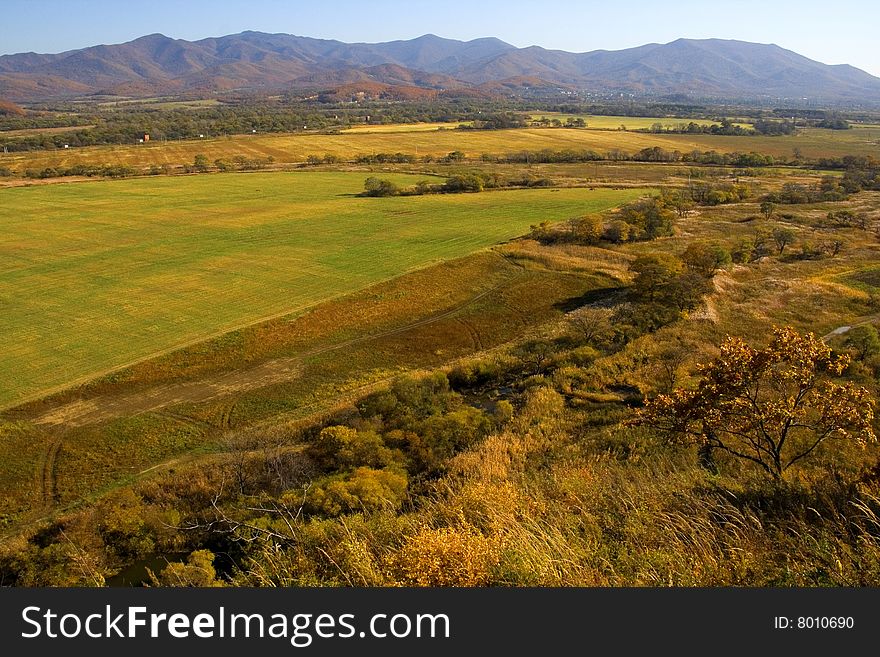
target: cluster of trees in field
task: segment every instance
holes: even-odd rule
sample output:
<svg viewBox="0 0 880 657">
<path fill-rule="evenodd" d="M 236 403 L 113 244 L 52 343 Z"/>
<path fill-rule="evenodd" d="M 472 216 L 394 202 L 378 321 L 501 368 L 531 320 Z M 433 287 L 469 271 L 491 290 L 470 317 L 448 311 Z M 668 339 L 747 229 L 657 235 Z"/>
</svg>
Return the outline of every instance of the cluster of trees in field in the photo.
<svg viewBox="0 0 880 657">
<path fill-rule="evenodd" d="M 748 186 L 736 183 L 718 183 L 696 182 L 683 189 L 663 188 L 659 195 L 639 200 L 625 205 L 608 218 L 596 215 L 575 218 L 562 225 L 553 225 L 547 222 L 532 226 L 530 236 L 544 243 L 567 242 L 586 245 L 595 245 L 603 241 L 618 244 L 626 242 L 651 240 L 672 235 L 676 218 L 685 217 L 697 204 L 710 206 L 740 202 L 750 197 L 751 192 Z"/>
<path fill-rule="evenodd" d="M 274 163 L 274 157 L 270 156 L 264 157 L 247 157 L 242 155 L 238 155 L 231 158 L 218 158 L 213 161 L 213 166 L 216 170 L 221 172 L 240 171 L 249 171 L 262 170 Z M 204 173 L 210 170 L 212 165 L 206 155 L 202 154 L 197 154 L 194 158 L 193 163 L 184 166 L 182 170 L 186 173 Z M 156 173 L 152 168 L 150 174 Z"/>
<path fill-rule="evenodd" d="M 655 123 L 649 128 L 638 131 L 659 134 L 663 133 L 680 134 L 705 134 L 735 136 L 774 135 L 786 135 L 793 134 L 796 128 L 793 122 L 786 120 L 758 119 L 754 121 L 751 128 L 738 125 L 727 118 L 723 118 L 720 123 L 707 125 L 694 122 L 666 125 L 659 122 Z"/>
<path fill-rule="evenodd" d="M 753 124 L 755 131 L 760 134 L 765 135 L 788 135 L 792 134 L 796 131 L 796 127 L 793 122 L 786 120 L 781 121 L 764 119 L 757 119 Z"/>
<path fill-rule="evenodd" d="M 758 118 L 754 122 L 751 128 L 740 126 L 725 118 L 718 124 L 705 125 L 694 122 L 671 124 L 655 123 L 649 128 L 636 131 L 658 134 L 703 134 L 741 136 L 763 135 L 768 136 L 795 134 L 796 125 L 793 121 Z M 848 121 L 839 117 L 831 116 L 818 121 L 806 122 L 808 126 L 837 130 L 846 130 L 852 127 Z"/>
<path fill-rule="evenodd" d="M 123 164 L 101 165 L 78 164 L 69 166 L 45 167 L 41 169 L 27 169 L 22 173 L 25 178 L 42 179 L 79 176 L 120 178 L 144 175 L 170 175 L 176 170 L 185 173 L 204 173 L 214 170 L 222 172 L 237 171 L 249 171 L 265 169 L 275 161 L 272 155 L 264 158 L 239 155 L 228 158 L 219 158 L 211 162 L 205 154 L 197 154 L 192 162 L 176 169 L 167 164 L 151 166 L 145 169 Z M 0 175 L 13 175 L 12 170 L 0 169 Z"/>
<path fill-rule="evenodd" d="M 880 169 L 880 159 L 871 156 L 859 155 L 845 155 L 840 157 L 827 157 L 817 158 L 815 163 L 818 168 L 825 169 L 835 169 L 859 171 L 870 171 Z"/>
<path fill-rule="evenodd" d="M 545 244 L 563 242 L 587 245 L 598 245 L 602 240 L 616 244 L 627 242 L 644 241 L 672 235 L 675 218 L 675 214 L 665 203 L 661 197 L 650 197 L 624 205 L 608 220 L 598 214 L 575 218 L 562 225 L 556 225 L 546 222 L 531 226 L 529 237 Z"/>
<path fill-rule="evenodd" d="M 770 192 L 764 197 L 766 201 L 773 203 L 790 204 L 814 203 L 825 201 L 841 201 L 856 193 L 865 190 L 880 190 L 880 167 L 873 169 L 848 169 L 843 176 L 823 176 L 818 183 L 810 185 L 798 183 L 785 183 L 779 191 Z"/>
<path fill-rule="evenodd" d="M 671 163 L 688 163 L 743 167 L 758 167 L 778 165 L 788 163 L 788 158 L 754 153 L 721 153 L 714 151 L 707 152 L 695 150 L 689 152 L 671 151 L 658 147 L 643 148 L 635 153 L 628 153 L 618 148 L 602 153 L 592 150 L 582 150 L 566 149 L 562 150 L 544 149 L 537 151 L 523 151 L 507 153 L 502 155 L 482 154 L 481 159 L 487 162 L 526 164 L 551 163 L 579 163 L 603 161 L 625 161 Z"/>
<path fill-rule="evenodd" d="M 443 182 L 435 183 L 425 180 L 408 187 L 402 187 L 392 181 L 372 176 L 365 180 L 363 196 L 372 197 L 415 196 L 429 194 L 458 193 L 474 193 L 481 192 L 487 189 L 535 187 L 550 187 L 554 184 L 551 179 L 542 177 L 504 178 L 495 173 L 480 171 L 472 171 L 449 175 Z"/>
<path fill-rule="evenodd" d="M 708 182 L 697 180 L 691 182 L 684 190 L 664 189 L 662 196 L 665 204 L 675 210 L 680 216 L 684 216 L 693 206 L 693 204 L 711 206 L 741 202 L 748 199 L 752 194 L 751 188 L 747 185 L 736 182 Z"/>
<path fill-rule="evenodd" d="M 866 231 L 870 228 L 871 222 L 866 214 L 846 209 L 828 212 L 825 218 L 813 224 L 813 228 L 821 232 L 813 231 L 809 237 L 804 237 L 789 225 L 783 224 L 773 224 L 758 226 L 752 236 L 741 239 L 731 252 L 734 262 L 746 264 L 774 255 L 782 258 L 787 251 L 790 255 L 785 257 L 789 259 L 806 259 L 811 260 L 826 257 L 835 257 L 845 248 L 846 242 L 835 230 L 843 228 L 853 228 Z M 792 214 L 777 214 L 777 204 L 766 199 L 760 205 L 761 213 L 768 222 L 778 218 L 789 220 L 796 219 Z"/>
<path fill-rule="evenodd" d="M 647 333 L 652 333 L 681 318 L 683 314 L 695 309 L 712 289 L 711 282 L 718 270 L 731 262 L 731 257 L 728 251 L 718 243 L 707 242 L 690 244 L 685 251 L 678 255 L 662 253 L 639 256 L 630 264 L 633 280 L 628 298 L 629 302 L 619 307 L 611 317 L 611 321 L 630 340 Z"/>
<path fill-rule="evenodd" d="M 78 176 L 122 178 L 140 174 L 142 171 L 131 166 L 122 164 L 116 165 L 92 165 L 78 164 L 65 167 L 46 167 L 42 169 L 26 169 L 23 177 L 34 179 L 41 179 Z"/>
<path fill-rule="evenodd" d="M 837 117 L 828 117 L 815 124 L 816 127 L 837 130 L 847 130 L 852 128 L 851 124 L 843 118 Z"/>
<path fill-rule="evenodd" d="M 843 250 L 845 242 L 833 234 L 818 241 L 811 239 L 801 239 L 797 231 L 783 223 L 758 227 L 750 237 L 743 238 L 732 248 L 731 253 L 734 263 L 748 264 L 772 256 L 794 260 L 813 260 L 825 257 L 835 257 Z"/>
<path fill-rule="evenodd" d="M 723 118 L 720 123 L 714 123 L 708 125 L 694 122 L 673 124 L 673 125 L 656 122 L 649 128 L 643 129 L 637 131 L 657 134 L 667 133 L 674 134 L 706 134 L 721 135 L 744 136 L 758 134 L 757 130 L 748 128 L 734 124 L 729 118 Z"/>
<path fill-rule="evenodd" d="M 354 160 L 356 164 L 384 164 L 389 163 L 406 164 L 419 162 L 419 158 L 415 155 L 398 152 L 394 153 L 382 153 L 366 154 L 358 156 Z M 307 163 L 312 164 L 316 164 L 320 163 L 329 164 L 340 161 L 338 157 L 328 154 L 321 158 L 314 156 L 309 156 Z"/>
<path fill-rule="evenodd" d="M 564 122 L 558 118 L 552 118 L 543 116 L 539 119 L 534 119 L 528 124 L 534 127 L 568 128 L 586 128 L 587 126 L 585 119 L 578 117 L 567 117 Z"/>
<path fill-rule="evenodd" d="M 842 178 L 834 176 L 823 176 L 819 182 L 810 185 L 798 183 L 785 183 L 778 191 L 770 192 L 764 197 L 765 201 L 780 204 L 797 204 L 814 203 L 824 201 L 841 201 L 848 197 L 850 193 L 858 190 L 851 186 L 844 186 Z"/>
<path fill-rule="evenodd" d="M 510 112 L 500 112 L 486 115 L 481 114 L 470 123 L 458 125 L 458 129 L 463 130 L 489 130 L 524 128 L 527 124 L 525 119 L 522 114 Z"/>
</svg>

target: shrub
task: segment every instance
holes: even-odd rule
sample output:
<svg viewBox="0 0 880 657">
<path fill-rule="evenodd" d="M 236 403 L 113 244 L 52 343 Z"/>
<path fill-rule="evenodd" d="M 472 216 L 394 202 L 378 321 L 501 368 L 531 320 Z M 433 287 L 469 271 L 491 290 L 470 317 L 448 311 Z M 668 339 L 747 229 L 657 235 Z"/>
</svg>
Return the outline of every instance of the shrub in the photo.
<svg viewBox="0 0 880 657">
<path fill-rule="evenodd" d="M 305 507 L 310 513 L 332 516 L 337 516 L 345 513 L 374 511 L 384 507 L 399 508 L 406 496 L 408 481 L 404 473 L 390 469 L 379 470 L 367 467 L 360 467 L 344 478 L 336 477 L 330 478 L 314 487 L 308 492 Z"/>
<path fill-rule="evenodd" d="M 198 550 L 190 553 L 186 564 L 179 562 L 170 563 L 160 573 L 158 577 L 151 572 L 151 582 L 154 586 L 191 587 L 203 588 L 212 587 L 221 587 L 225 584 L 216 578 L 216 571 L 213 565 L 214 555 L 210 550 Z"/>
<path fill-rule="evenodd" d="M 365 190 L 363 195 L 371 197 L 387 197 L 400 195 L 401 189 L 394 183 L 388 180 L 381 179 L 374 177 L 368 177 L 365 181 L 364 186 Z"/>
<path fill-rule="evenodd" d="M 390 568 L 397 582 L 404 586 L 455 586 L 464 587 L 485 586 L 490 582 L 492 569 L 500 560 L 500 544 L 498 540 L 484 536 L 469 524 L 456 528 L 423 529 L 407 540 L 400 550 L 389 559 Z"/>
<path fill-rule="evenodd" d="M 360 431 L 344 426 L 332 426 L 323 429 L 315 442 L 310 447 L 310 454 L 327 469 L 345 470 L 361 466 L 367 466 L 375 468 L 382 468 L 402 460 L 400 452 L 386 447 L 381 437 L 373 431 Z"/>
</svg>

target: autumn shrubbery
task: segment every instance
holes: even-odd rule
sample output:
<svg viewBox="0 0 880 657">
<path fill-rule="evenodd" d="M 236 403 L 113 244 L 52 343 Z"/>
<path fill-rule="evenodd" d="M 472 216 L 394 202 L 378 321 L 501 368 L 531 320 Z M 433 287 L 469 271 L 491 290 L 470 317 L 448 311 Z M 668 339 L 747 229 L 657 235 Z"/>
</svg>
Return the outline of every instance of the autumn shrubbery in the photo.
<svg viewBox="0 0 880 657">
<path fill-rule="evenodd" d="M 390 570 L 397 584 L 407 586 L 453 586 L 464 587 L 483 586 L 492 582 L 492 571 L 500 559 L 498 538 L 486 536 L 474 528 L 465 525 L 460 527 L 445 527 L 437 529 L 425 528 L 407 539 L 403 546 L 388 559 Z"/>
<path fill-rule="evenodd" d="M 323 479 L 309 491 L 306 498 L 305 509 L 310 513 L 330 517 L 338 516 L 345 513 L 370 512 L 385 507 L 395 510 L 399 508 L 406 496 L 408 480 L 405 473 L 391 468 L 379 470 L 363 466 L 346 475 L 339 475 Z"/>
<path fill-rule="evenodd" d="M 444 373 L 403 379 L 358 401 L 352 412 L 303 435 L 306 441 L 300 452 L 243 443 L 241 455 L 191 476 L 150 483 L 98 506 L 89 518 L 73 516 L 44 531 L 21 550 L 0 557 L 2 572 L 15 572 L 19 585 L 95 583 L 127 561 L 158 553 L 190 554 L 153 575 L 153 586 L 212 586 L 220 582 L 251 586 L 558 586 L 873 585 L 880 580 L 880 477 L 865 467 L 873 458 L 852 441 L 828 440 L 776 478 L 734 453 L 716 449 L 713 468 L 707 468 L 698 451 L 683 448 L 649 423 L 637 426 L 623 422 L 634 413 L 611 385 L 628 384 L 641 397 L 702 388 L 696 362 L 717 362 L 700 356 L 696 334 L 674 326 L 636 338 L 624 349 L 611 338 L 608 312 L 597 312 L 560 325 L 569 338 L 536 337 L 551 348 L 534 375 L 536 346 L 515 357 L 516 346 L 492 357 L 510 376 L 512 402 L 498 399 L 490 412 L 475 402 L 467 384 L 455 391 Z M 870 359 L 876 346 L 868 329 L 843 342 L 850 354 L 842 359 L 806 337 L 787 331 L 768 346 L 720 350 L 719 359 L 740 358 L 744 368 L 724 370 L 782 376 L 786 383 L 814 380 L 795 373 L 813 362 L 817 386 L 851 376 L 853 385 L 870 385 L 870 372 L 843 361 Z M 461 364 L 460 372 L 494 371 L 476 361 Z M 279 479 L 280 454 L 298 464 Z M 758 401 L 779 412 L 772 395 Z M 493 373 L 479 390 L 500 384 Z M 774 362 L 767 349 L 779 351 Z"/>
</svg>

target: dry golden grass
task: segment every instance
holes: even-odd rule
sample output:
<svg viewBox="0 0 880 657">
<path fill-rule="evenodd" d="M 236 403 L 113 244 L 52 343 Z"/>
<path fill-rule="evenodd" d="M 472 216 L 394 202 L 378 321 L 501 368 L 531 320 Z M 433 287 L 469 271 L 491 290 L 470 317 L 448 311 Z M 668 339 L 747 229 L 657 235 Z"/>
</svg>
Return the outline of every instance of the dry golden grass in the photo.
<svg viewBox="0 0 880 657">
<path fill-rule="evenodd" d="M 474 159 L 485 153 L 499 155 L 527 150 L 594 150 L 603 154 L 614 149 L 627 153 L 657 146 L 671 151 L 716 150 L 722 152 L 755 152 L 792 157 L 796 148 L 805 157 L 827 157 L 848 154 L 875 154 L 880 136 L 880 129 L 858 128 L 846 132 L 817 129 L 804 129 L 794 136 L 766 137 L 736 137 L 705 135 L 657 135 L 624 131 L 554 129 L 533 128 L 495 131 L 421 130 L 409 126 L 405 132 L 353 132 L 333 134 L 288 134 L 242 135 L 165 143 L 156 141 L 131 146 L 104 146 L 0 155 L 0 165 L 20 171 L 78 164 L 117 165 L 123 164 L 139 168 L 165 164 L 176 166 L 192 163 L 196 154 L 205 154 L 210 161 L 241 155 L 250 158 L 272 157 L 279 164 L 303 163 L 309 156 L 330 154 L 345 159 L 371 154 L 401 152 L 418 156 L 442 156 L 457 150 Z"/>
</svg>

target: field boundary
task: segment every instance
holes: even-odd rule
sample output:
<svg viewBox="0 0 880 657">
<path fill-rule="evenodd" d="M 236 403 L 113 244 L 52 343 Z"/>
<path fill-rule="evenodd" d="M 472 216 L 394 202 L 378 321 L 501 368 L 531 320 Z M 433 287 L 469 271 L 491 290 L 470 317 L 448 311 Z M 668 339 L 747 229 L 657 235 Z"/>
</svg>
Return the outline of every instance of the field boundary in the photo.
<svg viewBox="0 0 880 657">
<path fill-rule="evenodd" d="M 212 340 L 233 332 L 274 320 L 303 313 L 324 303 L 360 293 L 373 287 L 393 280 L 399 277 L 429 268 L 445 262 L 449 262 L 478 253 L 491 251 L 499 244 L 504 244 L 510 239 L 491 246 L 476 250 L 466 255 L 448 259 L 437 259 L 399 272 L 394 275 L 374 281 L 363 287 L 331 295 L 315 302 L 251 320 L 198 337 L 152 353 L 117 366 L 88 374 L 61 385 L 48 388 L 7 404 L 0 404 L 0 412 L 8 411 L 71 389 L 139 364 L 191 346 Z"/>
</svg>

